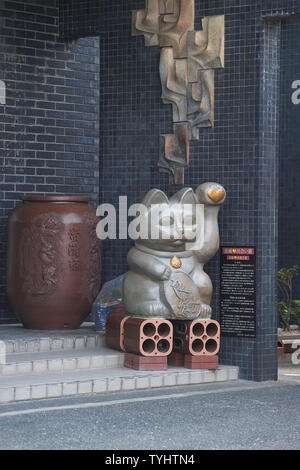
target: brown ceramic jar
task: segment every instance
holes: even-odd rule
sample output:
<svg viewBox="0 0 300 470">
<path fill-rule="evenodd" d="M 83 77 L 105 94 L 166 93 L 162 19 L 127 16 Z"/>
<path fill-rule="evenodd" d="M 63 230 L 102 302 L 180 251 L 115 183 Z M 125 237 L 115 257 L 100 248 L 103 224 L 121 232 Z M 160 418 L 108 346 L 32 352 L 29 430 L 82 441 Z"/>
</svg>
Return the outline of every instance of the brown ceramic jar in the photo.
<svg viewBox="0 0 300 470">
<path fill-rule="evenodd" d="M 94 209 L 88 205 L 90 198 L 86 197 L 76 197 L 52 196 L 48 197 L 36 196 L 27 196 L 22 198 L 24 202 L 16 208 L 9 218 L 8 229 L 8 244 L 7 287 L 9 300 L 11 307 L 25 328 L 47 330 L 77 329 L 90 313 L 92 304 L 98 294 L 100 286 L 101 260 L 101 243 L 96 236 L 96 227 L 98 220 Z"/>
</svg>

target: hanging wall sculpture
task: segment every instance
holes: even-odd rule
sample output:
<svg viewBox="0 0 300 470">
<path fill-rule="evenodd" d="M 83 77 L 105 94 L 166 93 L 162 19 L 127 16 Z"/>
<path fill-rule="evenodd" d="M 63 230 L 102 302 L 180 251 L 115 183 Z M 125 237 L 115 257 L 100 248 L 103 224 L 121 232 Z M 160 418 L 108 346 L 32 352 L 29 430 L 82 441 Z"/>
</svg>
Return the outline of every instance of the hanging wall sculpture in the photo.
<svg viewBox="0 0 300 470">
<path fill-rule="evenodd" d="M 199 128 L 214 127 L 214 69 L 224 67 L 224 16 L 206 17 L 202 19 L 202 30 L 195 32 L 195 0 L 146 0 L 146 9 L 133 12 L 133 25 L 132 32 L 134 36 L 144 35 L 146 46 L 158 46 L 162 47 L 160 62 L 160 73 L 162 88 L 162 99 L 165 104 L 172 104 L 173 110 L 174 134 L 161 136 L 159 161 L 158 165 L 161 171 L 167 171 L 173 176 L 175 184 L 184 184 L 184 169 L 189 165 L 189 141 L 200 139 Z"/>
</svg>

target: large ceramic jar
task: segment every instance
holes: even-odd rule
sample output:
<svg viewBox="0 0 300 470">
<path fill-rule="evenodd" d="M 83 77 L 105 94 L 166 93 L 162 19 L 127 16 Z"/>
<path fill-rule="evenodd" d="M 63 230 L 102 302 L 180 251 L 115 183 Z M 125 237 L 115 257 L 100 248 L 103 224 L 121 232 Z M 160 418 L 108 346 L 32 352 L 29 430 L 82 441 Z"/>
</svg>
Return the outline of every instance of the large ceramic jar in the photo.
<svg viewBox="0 0 300 470">
<path fill-rule="evenodd" d="M 8 249 L 7 282 L 8 296 L 11 307 L 25 328 L 46 330 L 77 329 L 90 313 L 92 305 L 99 291 L 100 285 L 101 261 L 101 242 L 97 239 L 96 226 L 98 221 L 95 211 L 89 204 L 90 198 L 86 197 L 28 196 L 22 198 L 24 202 L 16 208 L 9 218 L 8 229 Z"/>
</svg>

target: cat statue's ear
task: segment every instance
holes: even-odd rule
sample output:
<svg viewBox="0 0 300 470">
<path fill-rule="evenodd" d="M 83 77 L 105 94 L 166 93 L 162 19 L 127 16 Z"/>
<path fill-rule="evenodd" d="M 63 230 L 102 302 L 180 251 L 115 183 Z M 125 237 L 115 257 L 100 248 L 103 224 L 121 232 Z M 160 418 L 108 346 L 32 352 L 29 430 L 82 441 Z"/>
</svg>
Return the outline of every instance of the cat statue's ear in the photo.
<svg viewBox="0 0 300 470">
<path fill-rule="evenodd" d="M 151 189 L 147 194 L 142 202 L 142 204 L 146 206 L 147 207 L 151 207 L 151 205 L 153 205 L 169 204 L 168 198 L 165 194 L 165 193 L 160 190 L 156 189 Z"/>
<path fill-rule="evenodd" d="M 195 194 L 192 188 L 184 188 L 178 192 L 171 198 L 170 202 L 180 204 L 191 204 L 193 205 L 198 203 L 197 199 Z"/>
</svg>

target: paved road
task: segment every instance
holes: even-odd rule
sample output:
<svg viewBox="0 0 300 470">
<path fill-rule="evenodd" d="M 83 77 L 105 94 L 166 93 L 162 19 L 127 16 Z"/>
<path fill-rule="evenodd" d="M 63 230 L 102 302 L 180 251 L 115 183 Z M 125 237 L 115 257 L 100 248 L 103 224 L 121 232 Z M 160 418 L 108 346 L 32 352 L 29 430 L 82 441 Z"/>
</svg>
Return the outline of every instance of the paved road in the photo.
<svg viewBox="0 0 300 470">
<path fill-rule="evenodd" d="M 128 450 L 136 449 L 151 450 L 246 449 L 300 449 L 300 377 L 288 377 L 288 382 L 260 384 L 242 381 L 226 384 L 205 385 L 192 387 L 181 387 L 148 392 L 136 392 L 43 401 L 0 406 L 0 449 L 83 449 Z"/>
</svg>

